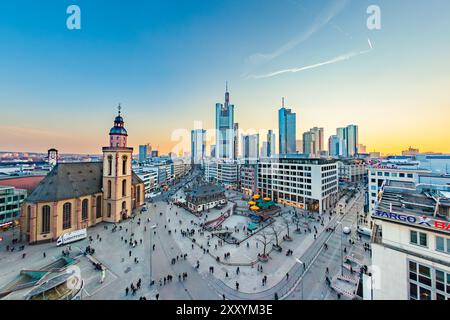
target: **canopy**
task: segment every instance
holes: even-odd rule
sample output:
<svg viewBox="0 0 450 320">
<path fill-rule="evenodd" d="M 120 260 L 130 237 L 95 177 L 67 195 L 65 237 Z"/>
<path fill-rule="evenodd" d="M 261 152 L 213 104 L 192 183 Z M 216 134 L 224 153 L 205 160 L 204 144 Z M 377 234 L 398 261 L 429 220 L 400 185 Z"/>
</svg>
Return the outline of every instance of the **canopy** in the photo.
<svg viewBox="0 0 450 320">
<path fill-rule="evenodd" d="M 254 211 L 256 211 L 260 209 L 259 207 L 254 205 L 255 206 L 251 206 L 250 209 Z"/>
<path fill-rule="evenodd" d="M 266 197 L 262 199 L 265 201 L 270 201 L 271 199 L 272 198 Z"/>
<path fill-rule="evenodd" d="M 260 195 L 259 194 L 255 194 L 255 196 L 254 194 L 252 198 L 255 199 L 255 200 L 260 198 Z"/>
<path fill-rule="evenodd" d="M 256 205 L 256 202 L 253 201 L 249 201 L 248 204 L 249 205 L 253 206 Z"/>
</svg>

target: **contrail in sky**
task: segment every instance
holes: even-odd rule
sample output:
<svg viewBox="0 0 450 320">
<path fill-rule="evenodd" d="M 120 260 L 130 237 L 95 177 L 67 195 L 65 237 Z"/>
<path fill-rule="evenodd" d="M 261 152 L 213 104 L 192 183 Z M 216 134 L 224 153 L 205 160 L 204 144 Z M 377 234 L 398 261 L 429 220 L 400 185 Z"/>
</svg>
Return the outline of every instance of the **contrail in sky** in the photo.
<svg viewBox="0 0 450 320">
<path fill-rule="evenodd" d="M 318 63 L 297 68 L 293 68 L 276 71 L 268 74 L 248 76 L 248 78 L 256 79 L 260 79 L 269 78 L 287 73 L 296 73 L 301 72 L 307 70 L 313 69 L 327 65 L 333 64 L 338 62 L 345 61 L 360 55 L 366 54 L 372 51 L 373 47 L 369 38 L 368 42 L 370 49 L 362 51 L 352 52 L 344 54 L 323 62 Z"/>
<path fill-rule="evenodd" d="M 322 12 L 312 25 L 306 30 L 277 49 L 270 53 L 258 53 L 254 54 L 249 57 L 250 62 L 256 64 L 270 61 L 290 50 L 307 40 L 313 35 L 320 30 L 325 26 L 337 15 L 345 8 L 349 1 L 350 0 L 337 0 L 324 12 Z"/>
</svg>

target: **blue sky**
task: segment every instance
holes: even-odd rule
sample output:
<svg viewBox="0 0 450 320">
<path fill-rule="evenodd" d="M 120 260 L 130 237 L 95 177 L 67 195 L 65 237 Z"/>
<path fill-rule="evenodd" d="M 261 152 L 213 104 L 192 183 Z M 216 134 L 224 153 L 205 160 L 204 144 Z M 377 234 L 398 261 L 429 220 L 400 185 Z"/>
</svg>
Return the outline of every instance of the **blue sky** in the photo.
<svg viewBox="0 0 450 320">
<path fill-rule="evenodd" d="M 324 126 L 326 136 L 333 134 L 336 127 L 354 123 L 360 126 L 360 140 L 372 150 L 394 153 L 411 145 L 428 150 L 450 152 L 450 145 L 444 119 L 450 117 L 450 61 L 449 22 L 450 2 L 445 0 L 416 1 L 314 0 L 164 0 L 141 1 L 59 0 L 36 1 L 17 0 L 0 3 L 0 104 L 2 113 L 0 150 L 18 150 L 41 151 L 54 146 L 64 152 L 98 152 L 107 141 L 107 132 L 112 122 L 117 104 L 122 102 L 131 145 L 149 142 L 167 152 L 172 148 L 171 133 L 178 128 L 191 129 L 195 120 L 203 121 L 205 129 L 213 127 L 215 103 L 223 100 L 225 81 L 229 81 L 232 101 L 236 106 L 235 117 L 244 129 L 277 129 L 276 116 L 282 95 L 297 114 L 298 137 L 312 126 Z M 82 30 L 69 31 L 66 27 L 66 8 L 71 4 L 80 5 L 82 17 Z M 366 8 L 371 4 L 380 5 L 382 17 L 382 30 L 369 31 L 366 26 Z M 350 54 L 351 58 L 298 72 L 258 78 L 278 71 L 320 64 Z M 364 54 L 354 54 L 369 49 L 368 38 L 374 49 Z"/>
</svg>

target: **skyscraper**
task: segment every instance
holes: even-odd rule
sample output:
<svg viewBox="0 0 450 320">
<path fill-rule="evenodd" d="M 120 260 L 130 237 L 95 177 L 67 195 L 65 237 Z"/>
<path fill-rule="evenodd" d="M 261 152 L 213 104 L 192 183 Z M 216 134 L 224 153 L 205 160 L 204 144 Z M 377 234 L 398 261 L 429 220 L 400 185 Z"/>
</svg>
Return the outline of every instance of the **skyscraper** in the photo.
<svg viewBox="0 0 450 320">
<path fill-rule="evenodd" d="M 341 140 L 342 142 L 342 148 L 341 148 L 339 156 L 347 157 L 348 156 L 347 151 L 347 128 L 343 127 L 345 128 L 338 128 L 336 129 L 337 135 Z"/>
<path fill-rule="evenodd" d="M 273 130 L 268 130 L 267 137 L 267 153 L 265 154 L 268 158 L 269 157 L 273 156 L 276 152 L 275 146 L 276 142 L 275 135 L 273 132 Z"/>
<path fill-rule="evenodd" d="M 206 153 L 206 130 L 202 129 L 196 129 L 191 131 L 191 160 L 192 164 L 201 164 L 204 159 L 205 159 Z"/>
<path fill-rule="evenodd" d="M 296 154 L 296 114 L 291 111 L 291 109 L 286 109 L 284 106 L 284 97 L 282 100 L 282 108 L 280 108 L 278 113 L 279 129 L 279 154 Z"/>
<path fill-rule="evenodd" d="M 332 157 L 338 157 L 342 155 L 343 151 L 343 140 L 337 135 L 333 135 L 329 137 L 328 146 L 329 155 Z"/>
<path fill-rule="evenodd" d="M 242 140 L 242 155 L 245 161 L 256 161 L 259 157 L 259 134 L 254 134 L 250 135 L 243 135 Z"/>
<path fill-rule="evenodd" d="M 310 156 L 315 154 L 316 150 L 315 149 L 315 136 L 309 131 L 303 133 L 303 153 Z"/>
<path fill-rule="evenodd" d="M 217 103 L 216 106 L 216 157 L 219 159 L 234 159 L 234 105 L 229 103 L 229 99 L 228 84 L 226 87 L 225 100 L 225 104 Z"/>
<path fill-rule="evenodd" d="M 139 162 L 142 163 L 146 162 L 146 160 L 150 157 L 152 150 L 151 151 L 151 146 L 150 144 L 146 144 L 144 145 L 139 145 Z"/>
<path fill-rule="evenodd" d="M 357 145 L 359 144 L 358 137 L 358 126 L 356 125 L 350 125 L 346 127 L 347 133 L 347 156 L 350 157 L 354 157 L 358 152 Z"/>
<path fill-rule="evenodd" d="M 359 142 L 358 133 L 358 126 L 356 125 L 348 125 L 347 127 L 341 128 L 337 128 L 336 133 L 337 131 L 337 136 L 343 140 L 343 146 L 342 151 L 343 149 L 341 156 L 347 157 L 351 157 L 355 156 L 358 152 L 358 146 Z"/>
<path fill-rule="evenodd" d="M 313 157 L 320 157 L 322 151 L 324 151 L 323 132 L 323 128 L 314 127 L 309 130 L 309 131 L 304 133 L 303 136 L 303 152 L 304 154 L 308 154 Z"/>
<path fill-rule="evenodd" d="M 238 157 L 239 153 L 239 125 L 238 123 L 234 123 L 234 131 L 233 146 L 233 150 L 234 155 L 233 157 L 235 161 Z"/>
</svg>

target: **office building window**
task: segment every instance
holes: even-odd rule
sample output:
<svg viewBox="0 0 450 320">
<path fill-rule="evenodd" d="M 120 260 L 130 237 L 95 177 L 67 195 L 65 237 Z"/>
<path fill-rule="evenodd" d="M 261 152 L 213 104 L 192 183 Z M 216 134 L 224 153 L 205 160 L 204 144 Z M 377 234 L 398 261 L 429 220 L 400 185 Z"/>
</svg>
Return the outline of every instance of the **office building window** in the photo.
<svg viewBox="0 0 450 320">
<path fill-rule="evenodd" d="M 427 234 L 424 233 L 411 230 L 410 231 L 410 243 L 413 244 L 422 246 L 427 247 Z"/>
<path fill-rule="evenodd" d="M 450 255 L 450 238 L 445 238 L 440 236 L 436 236 L 436 250 L 442 252 L 449 253 Z"/>
<path fill-rule="evenodd" d="M 409 281 L 409 296 L 410 300 L 450 300 L 450 273 L 444 271 L 439 269 L 433 269 L 432 267 L 413 261 L 408 261 Z"/>
</svg>

